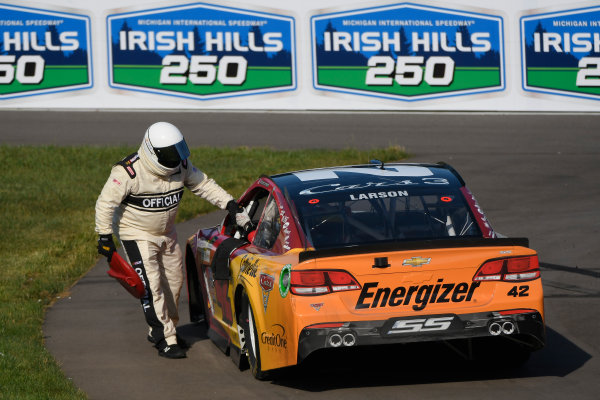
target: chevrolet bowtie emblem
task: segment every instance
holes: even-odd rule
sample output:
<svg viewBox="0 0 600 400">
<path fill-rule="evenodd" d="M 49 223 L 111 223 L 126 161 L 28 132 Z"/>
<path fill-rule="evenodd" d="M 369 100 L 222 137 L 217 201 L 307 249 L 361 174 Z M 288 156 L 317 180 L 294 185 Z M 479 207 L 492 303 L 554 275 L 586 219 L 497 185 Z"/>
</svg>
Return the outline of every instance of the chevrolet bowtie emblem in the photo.
<svg viewBox="0 0 600 400">
<path fill-rule="evenodd" d="M 431 258 L 413 257 L 412 258 L 403 260 L 403 264 L 401 265 L 408 266 L 417 267 L 421 266 L 425 264 L 429 264 L 431 260 Z"/>
</svg>

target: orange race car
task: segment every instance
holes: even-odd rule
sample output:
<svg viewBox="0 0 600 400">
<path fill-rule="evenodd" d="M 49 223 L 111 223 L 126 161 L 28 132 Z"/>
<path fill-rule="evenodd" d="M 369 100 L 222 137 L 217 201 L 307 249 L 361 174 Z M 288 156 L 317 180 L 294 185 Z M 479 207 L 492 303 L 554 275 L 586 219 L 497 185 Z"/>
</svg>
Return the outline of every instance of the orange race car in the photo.
<svg viewBox="0 0 600 400">
<path fill-rule="evenodd" d="M 477 358 L 478 349 L 497 349 L 496 355 L 513 364 L 524 363 L 530 352 L 544 346 L 545 338 L 543 295 L 537 253 L 529 248 L 527 239 L 497 237 L 474 198 L 457 172 L 446 164 L 376 164 L 315 169 L 261 177 L 248 188 L 239 201 L 255 222 L 256 230 L 241 233 L 228 215 L 220 226 L 200 230 L 187 241 L 186 264 L 191 321 L 205 321 L 209 337 L 241 367 L 247 359 L 254 377 L 264 380 L 270 370 L 297 364 L 318 349 L 431 341 L 441 341 L 457 348 L 464 346 L 466 356 Z"/>
</svg>

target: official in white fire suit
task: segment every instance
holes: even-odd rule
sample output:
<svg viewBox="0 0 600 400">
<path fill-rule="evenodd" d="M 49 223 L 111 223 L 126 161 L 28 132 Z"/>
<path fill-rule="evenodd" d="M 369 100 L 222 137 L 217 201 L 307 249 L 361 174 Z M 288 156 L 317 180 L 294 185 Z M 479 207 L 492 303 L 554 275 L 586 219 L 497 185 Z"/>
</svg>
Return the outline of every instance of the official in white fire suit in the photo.
<svg viewBox="0 0 600 400">
<path fill-rule="evenodd" d="M 178 343 L 176 328 L 179 319 L 178 302 L 183 282 L 183 257 L 177 238 L 174 221 L 185 186 L 194 193 L 222 209 L 228 209 L 235 217 L 237 225 L 244 226 L 249 223 L 248 215 L 243 209 L 238 207 L 232 196 L 193 165 L 188 158 L 190 153 L 183 135 L 174 125 L 166 122 L 159 122 L 150 126 L 146 132 L 142 144 L 137 153 L 132 154 L 113 166 L 111 173 L 96 203 L 96 231 L 99 235 L 98 251 L 110 260 L 115 250 L 113 232 L 122 243 L 130 263 L 135 270 L 140 271 L 145 288 L 145 294 L 141 300 L 142 306 L 149 329 L 148 340 L 154 343 L 160 355 L 169 358 L 182 358 L 186 356 L 184 343 Z"/>
</svg>

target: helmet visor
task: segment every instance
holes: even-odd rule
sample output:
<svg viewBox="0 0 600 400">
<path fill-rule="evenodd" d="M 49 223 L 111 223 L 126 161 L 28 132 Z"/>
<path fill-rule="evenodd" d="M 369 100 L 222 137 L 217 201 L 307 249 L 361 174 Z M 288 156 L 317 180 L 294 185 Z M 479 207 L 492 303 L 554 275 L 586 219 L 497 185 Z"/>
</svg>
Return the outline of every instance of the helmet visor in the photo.
<svg viewBox="0 0 600 400">
<path fill-rule="evenodd" d="M 164 166 L 169 168 L 173 168 L 179 165 L 180 162 L 188 158 L 190 154 L 190 152 L 185 140 L 183 140 L 173 145 L 161 148 L 155 148 L 155 150 L 159 163 Z"/>
</svg>

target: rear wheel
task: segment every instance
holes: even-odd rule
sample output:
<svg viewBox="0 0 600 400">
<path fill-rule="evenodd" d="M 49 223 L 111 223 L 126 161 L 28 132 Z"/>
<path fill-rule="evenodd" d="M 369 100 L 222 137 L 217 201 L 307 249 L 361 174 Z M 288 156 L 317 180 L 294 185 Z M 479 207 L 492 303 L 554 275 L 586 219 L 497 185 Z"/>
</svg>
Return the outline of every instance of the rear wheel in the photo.
<svg viewBox="0 0 600 400">
<path fill-rule="evenodd" d="M 263 380 L 268 379 L 269 373 L 261 370 L 261 362 L 260 349 L 258 339 L 257 328 L 252 309 L 247 295 L 244 292 L 241 304 L 240 325 L 243 327 L 245 340 L 245 346 L 247 353 L 251 372 L 256 379 Z"/>
</svg>

